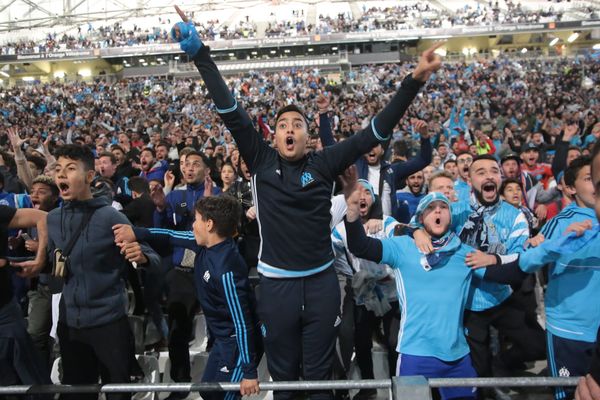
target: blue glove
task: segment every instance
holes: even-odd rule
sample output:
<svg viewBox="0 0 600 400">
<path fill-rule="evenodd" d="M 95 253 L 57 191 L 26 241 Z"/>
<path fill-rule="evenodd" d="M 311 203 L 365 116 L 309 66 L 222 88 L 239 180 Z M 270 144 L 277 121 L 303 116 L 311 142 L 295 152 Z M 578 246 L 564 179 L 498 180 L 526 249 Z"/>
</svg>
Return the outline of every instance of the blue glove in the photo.
<svg viewBox="0 0 600 400">
<path fill-rule="evenodd" d="M 192 21 L 186 23 L 182 22 L 177 22 L 171 30 L 171 35 L 172 39 L 179 42 L 181 50 L 185 52 L 189 57 L 194 57 L 203 45 Z M 175 30 L 176 25 L 179 29 L 180 36 L 176 38 Z"/>
</svg>

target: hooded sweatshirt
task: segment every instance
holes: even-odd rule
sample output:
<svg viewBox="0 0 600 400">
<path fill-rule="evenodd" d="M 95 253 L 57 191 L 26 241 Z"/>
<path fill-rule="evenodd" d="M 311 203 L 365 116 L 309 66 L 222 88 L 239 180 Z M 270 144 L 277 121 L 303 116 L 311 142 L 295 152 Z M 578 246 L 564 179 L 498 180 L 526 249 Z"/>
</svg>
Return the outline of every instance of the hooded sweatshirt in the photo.
<svg viewBox="0 0 600 400">
<path fill-rule="evenodd" d="M 125 216 L 111 207 L 107 198 L 103 196 L 91 200 L 66 202 L 62 208 L 55 209 L 48 214 L 48 226 L 50 259 L 54 262 L 54 249 L 65 249 L 72 236 L 76 233 L 86 213 L 93 212 L 91 218 L 81 233 L 70 254 L 68 265 L 69 271 L 63 288 L 62 299 L 66 310 L 61 315 L 61 321 L 65 322 L 69 327 L 84 328 L 104 325 L 126 316 L 126 307 L 125 288 L 123 276 L 127 262 L 114 242 L 112 226 L 116 224 L 130 224 Z M 145 268 L 159 268 L 160 257 L 148 246 L 142 245 L 142 250 L 149 261 Z"/>
</svg>

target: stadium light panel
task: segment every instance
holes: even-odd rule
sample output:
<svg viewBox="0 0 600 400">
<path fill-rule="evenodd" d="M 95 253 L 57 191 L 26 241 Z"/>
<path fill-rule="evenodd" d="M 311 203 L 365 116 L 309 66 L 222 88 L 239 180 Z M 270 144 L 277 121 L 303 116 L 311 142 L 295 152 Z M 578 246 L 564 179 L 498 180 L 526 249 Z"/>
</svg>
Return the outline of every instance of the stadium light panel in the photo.
<svg viewBox="0 0 600 400">
<path fill-rule="evenodd" d="M 442 57 L 445 57 L 447 54 L 447 50 L 444 48 L 439 48 L 434 51 L 434 52 Z"/>
<path fill-rule="evenodd" d="M 334 46 L 334 48 L 333 46 L 331 50 L 333 51 L 337 51 L 338 49 L 338 47 Z"/>
<path fill-rule="evenodd" d="M 559 38 L 557 37 L 553 39 L 549 44 L 550 46 L 554 46 L 555 45 L 559 42 Z"/>
<path fill-rule="evenodd" d="M 181 58 L 179 56 L 175 56 L 174 59 L 174 60 L 178 60 L 177 61 Z"/>
<path fill-rule="evenodd" d="M 256 51 L 252 51 L 251 54 L 254 55 L 258 55 L 258 52 Z"/>
<path fill-rule="evenodd" d="M 23 77 L 22 80 L 26 82 L 32 82 L 36 79 L 33 77 Z"/>
<path fill-rule="evenodd" d="M 308 52 L 312 52 L 315 50 L 312 48 L 308 48 Z"/>
<path fill-rule="evenodd" d="M 55 79 L 56 78 L 61 79 L 65 77 L 65 72 L 63 71 L 55 71 L 53 75 Z"/>
<path fill-rule="evenodd" d="M 528 49 L 527 48 L 523 48 L 521 51 L 522 55 L 523 54 L 527 53 Z"/>
<path fill-rule="evenodd" d="M 140 63 L 144 63 L 145 61 L 146 60 L 142 58 L 138 60 Z"/>
<path fill-rule="evenodd" d="M 80 69 L 78 72 L 79 75 L 83 77 L 90 77 L 92 74 L 90 69 Z"/>
<path fill-rule="evenodd" d="M 271 54 L 276 54 L 276 51 L 275 50 L 271 50 L 270 53 Z"/>
<path fill-rule="evenodd" d="M 596 43 L 598 44 L 593 45 L 593 49 L 596 50 L 600 50 L 600 43 Z"/>
<path fill-rule="evenodd" d="M 570 43 L 574 42 L 579 36 L 579 33 L 575 32 L 569 36 L 567 40 Z"/>
<path fill-rule="evenodd" d="M 11 76 L 7 73 L 3 71 L 0 71 L 0 75 L 1 75 L 8 78 L 9 77 Z"/>
</svg>

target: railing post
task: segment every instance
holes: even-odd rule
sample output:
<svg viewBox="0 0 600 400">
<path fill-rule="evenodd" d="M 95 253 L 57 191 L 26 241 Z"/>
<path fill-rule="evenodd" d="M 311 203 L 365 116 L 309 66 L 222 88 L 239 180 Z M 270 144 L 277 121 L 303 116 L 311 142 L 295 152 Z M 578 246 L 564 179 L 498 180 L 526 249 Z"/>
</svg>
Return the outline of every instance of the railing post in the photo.
<svg viewBox="0 0 600 400">
<path fill-rule="evenodd" d="M 393 400 L 431 400 L 431 391 L 427 379 L 422 376 L 415 376 L 399 377 L 397 376 L 392 378 L 392 392 Z"/>
</svg>

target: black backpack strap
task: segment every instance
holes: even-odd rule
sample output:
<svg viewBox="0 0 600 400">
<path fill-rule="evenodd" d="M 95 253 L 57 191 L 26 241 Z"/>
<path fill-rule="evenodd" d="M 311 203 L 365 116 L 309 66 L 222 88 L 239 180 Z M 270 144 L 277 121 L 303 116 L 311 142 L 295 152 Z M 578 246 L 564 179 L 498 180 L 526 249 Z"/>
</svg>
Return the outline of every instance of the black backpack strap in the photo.
<svg viewBox="0 0 600 400">
<path fill-rule="evenodd" d="M 84 228 L 85 228 L 91 219 L 96 210 L 97 209 L 91 210 L 86 210 L 81 223 L 77 229 L 74 233 L 64 249 L 63 248 L 62 254 L 64 258 L 67 258 L 70 254 L 82 233 Z"/>
</svg>

